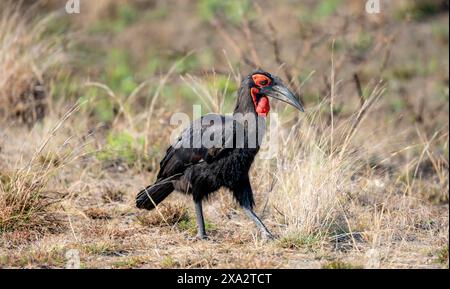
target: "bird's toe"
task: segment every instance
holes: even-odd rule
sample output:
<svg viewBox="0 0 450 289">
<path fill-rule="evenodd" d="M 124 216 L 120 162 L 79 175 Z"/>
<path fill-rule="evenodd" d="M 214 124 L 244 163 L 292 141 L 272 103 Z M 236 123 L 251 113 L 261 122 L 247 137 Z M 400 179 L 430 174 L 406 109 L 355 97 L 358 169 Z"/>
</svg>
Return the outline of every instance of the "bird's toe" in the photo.
<svg viewBox="0 0 450 289">
<path fill-rule="evenodd" d="M 190 241 L 197 241 L 206 240 L 210 240 L 209 236 L 205 235 L 197 235 L 193 237 L 190 237 L 186 238 Z"/>
<path fill-rule="evenodd" d="M 262 235 L 262 239 L 265 241 L 273 241 L 277 239 L 278 238 L 269 232 L 267 233 L 263 233 Z"/>
<path fill-rule="evenodd" d="M 210 240 L 209 236 L 207 235 L 196 235 L 196 238 L 199 240 Z"/>
</svg>

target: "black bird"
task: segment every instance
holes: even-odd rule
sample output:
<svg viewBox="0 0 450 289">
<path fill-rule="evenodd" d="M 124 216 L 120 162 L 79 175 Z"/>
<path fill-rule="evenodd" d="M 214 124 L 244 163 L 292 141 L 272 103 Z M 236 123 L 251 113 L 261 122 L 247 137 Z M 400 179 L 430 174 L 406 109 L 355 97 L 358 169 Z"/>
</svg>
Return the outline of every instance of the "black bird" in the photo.
<svg viewBox="0 0 450 289">
<path fill-rule="evenodd" d="M 303 112 L 303 106 L 295 96 L 282 82 L 279 78 L 264 71 L 257 70 L 246 77 L 241 83 L 233 116 L 226 116 L 215 114 L 208 114 L 192 122 L 188 128 L 184 130 L 176 142 L 169 147 L 164 158 L 160 164 L 160 169 L 155 183 L 138 193 L 136 200 L 137 208 L 151 210 L 175 190 L 185 193 L 192 194 L 195 205 L 198 233 L 197 238 L 207 239 L 202 209 L 202 201 L 211 194 L 224 187 L 230 190 L 236 200 L 258 227 L 265 238 L 273 238 L 273 236 L 253 211 L 254 201 L 253 194 L 249 178 L 249 171 L 259 149 L 265 128 L 265 119 L 270 110 L 269 97 L 283 101 Z"/>
</svg>

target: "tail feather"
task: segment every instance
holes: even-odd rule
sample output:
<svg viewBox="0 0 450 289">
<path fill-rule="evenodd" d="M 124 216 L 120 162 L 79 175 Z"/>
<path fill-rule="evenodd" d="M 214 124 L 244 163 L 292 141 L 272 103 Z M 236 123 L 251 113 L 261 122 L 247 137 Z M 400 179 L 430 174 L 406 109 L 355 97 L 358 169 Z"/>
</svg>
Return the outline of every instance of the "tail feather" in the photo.
<svg viewBox="0 0 450 289">
<path fill-rule="evenodd" d="M 172 182 L 161 183 L 157 182 L 156 183 L 148 187 L 137 194 L 136 200 L 136 204 L 137 208 L 150 210 L 154 209 L 156 205 L 163 201 L 174 189 Z"/>
</svg>

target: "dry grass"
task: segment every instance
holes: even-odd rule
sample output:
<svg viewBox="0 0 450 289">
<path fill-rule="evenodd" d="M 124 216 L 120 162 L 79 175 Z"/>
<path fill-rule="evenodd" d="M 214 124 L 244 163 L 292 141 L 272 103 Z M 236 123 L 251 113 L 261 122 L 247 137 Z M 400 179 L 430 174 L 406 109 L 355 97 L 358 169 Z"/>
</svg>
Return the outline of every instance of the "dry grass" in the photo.
<svg viewBox="0 0 450 289">
<path fill-rule="evenodd" d="M 162 204 L 154 211 L 150 213 L 144 213 L 140 214 L 137 218 L 140 224 L 151 227 L 158 226 L 172 226 L 177 224 L 180 222 L 189 220 L 188 212 L 187 207 L 181 204 L 168 203 L 166 204 Z"/>
<path fill-rule="evenodd" d="M 18 118 L 29 125 L 43 118 L 46 112 L 48 99 L 48 90 L 47 83 L 51 68 L 60 63 L 63 54 L 60 44 L 60 39 L 49 37 L 47 31 L 52 16 L 36 19 L 32 17 L 34 10 L 30 9 L 24 13 L 20 6 L 8 1 L 3 1 L 0 5 L 0 68 L 2 75 L 0 82 L 0 115 L 1 119 L 10 118 Z"/>
<path fill-rule="evenodd" d="M 28 174 L 19 171 L 9 175 L 2 175 L 0 182 L 0 232 L 6 232 L 16 230 L 27 230 L 47 228 L 56 225 L 53 213 L 49 212 L 49 207 L 53 202 L 45 197 L 46 184 L 46 180 L 41 177 L 32 174 Z"/>
<path fill-rule="evenodd" d="M 59 144 L 58 149 L 52 150 L 46 150 L 56 145 L 52 141 L 58 130 L 74 110 L 70 110 L 62 119 L 57 122 L 46 134 L 42 134 L 39 142 L 34 143 L 33 151 L 29 152 L 29 159 L 15 159 L 15 163 L 10 163 L 9 167 L 3 168 L 0 174 L 0 232 L 4 232 L 20 230 L 33 230 L 42 232 L 53 231 L 66 225 L 61 219 L 61 212 L 57 208 L 64 196 L 66 191 L 62 188 L 59 192 L 54 182 L 54 178 L 60 174 L 65 167 L 79 157 L 78 151 L 66 146 L 68 144 Z M 28 135 L 28 141 L 37 141 L 32 135 Z M 12 162 L 11 157 L 5 161 Z"/>
<path fill-rule="evenodd" d="M 335 218 L 336 212 L 339 207 L 339 201 L 345 193 L 351 191 L 352 182 L 351 178 L 360 170 L 360 164 L 357 156 L 346 154 L 340 157 L 338 151 L 329 148 L 329 136 L 334 133 L 326 129 L 320 135 L 313 129 L 308 116 L 299 122 L 297 128 L 283 145 L 283 151 L 278 157 L 277 162 L 278 166 L 274 174 L 276 183 L 272 193 L 277 198 L 272 198 L 270 203 L 275 211 L 275 215 L 279 216 L 278 221 L 285 226 L 285 234 L 307 235 L 327 232 Z"/>
</svg>

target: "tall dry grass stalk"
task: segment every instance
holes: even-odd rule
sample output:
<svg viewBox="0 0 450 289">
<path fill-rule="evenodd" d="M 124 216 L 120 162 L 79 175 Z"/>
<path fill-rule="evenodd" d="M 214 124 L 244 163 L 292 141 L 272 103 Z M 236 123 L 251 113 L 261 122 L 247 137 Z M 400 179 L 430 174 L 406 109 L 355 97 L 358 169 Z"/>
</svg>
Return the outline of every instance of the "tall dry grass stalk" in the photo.
<svg viewBox="0 0 450 289">
<path fill-rule="evenodd" d="M 0 118 L 20 117 L 24 122 L 31 123 L 44 116 L 46 105 L 45 79 L 50 69 L 60 62 L 64 58 L 58 38 L 49 36 L 47 32 L 50 20 L 54 17 L 50 16 L 36 20 L 32 18 L 33 7 L 28 10 L 10 1 L 1 1 L 0 6 L 0 69 L 1 73 L 0 82 Z"/>
<path fill-rule="evenodd" d="M 40 144 L 36 144 L 36 150 L 29 160 L 22 166 L 17 164 L 11 168 L 0 170 L 0 233 L 18 230 L 32 230 L 40 232 L 57 229 L 63 225 L 62 221 L 58 216 L 57 210 L 52 210 L 52 205 L 61 201 L 63 194 L 57 191 L 52 182 L 53 178 L 62 172 L 65 167 L 74 162 L 85 155 L 83 148 L 73 147 L 69 145 L 71 137 L 65 138 L 64 142 L 56 148 L 47 149 L 66 122 L 85 103 L 77 103 L 66 112 L 61 119 L 53 123 L 52 127 L 42 139 Z"/>
<path fill-rule="evenodd" d="M 321 119 L 321 111 L 326 111 L 327 104 L 323 103 L 311 111 L 307 112 L 306 117 L 302 118 L 294 125 L 281 145 L 277 160 L 277 169 L 273 174 L 276 183 L 272 191 L 272 196 L 270 203 L 274 209 L 274 215 L 278 222 L 284 225 L 284 236 L 307 236 L 314 235 L 323 237 L 328 234 L 339 214 L 341 201 L 345 194 L 354 191 L 354 183 L 351 179 L 360 172 L 362 160 L 357 151 L 350 146 L 351 139 L 358 131 L 359 125 L 363 120 L 370 107 L 383 93 L 383 89 L 376 87 L 371 97 L 358 113 L 347 119 L 330 123 L 325 119 Z"/>
<path fill-rule="evenodd" d="M 194 76 L 187 74 L 186 77 L 182 76 L 181 77 L 185 84 L 189 86 L 194 93 L 201 101 L 205 105 L 207 112 L 214 113 L 231 113 L 223 111 L 224 107 L 225 100 L 230 82 L 231 77 L 229 74 L 226 81 L 225 86 L 222 91 L 218 89 L 216 79 L 216 75 L 214 71 L 210 77 L 212 80 L 212 84 L 208 84 L 205 80 L 202 80 Z"/>
<path fill-rule="evenodd" d="M 17 230 L 23 230 L 40 229 L 54 227 L 57 223 L 54 215 L 49 212 L 49 206 L 53 203 L 51 199 L 47 199 L 44 195 L 48 179 L 45 178 L 45 174 L 41 175 L 35 172 L 26 174 L 24 171 L 19 170 L 11 173 L 10 175 L 6 174 L 1 174 L 0 179 L 0 233 Z"/>
<path fill-rule="evenodd" d="M 46 103 L 45 79 L 49 70 L 62 60 L 63 53 L 57 39 L 50 37 L 47 33 L 47 28 L 52 17 L 48 16 L 35 21 L 32 16 L 33 7 L 27 10 L 15 2 L 9 1 L 1 1 L 0 7 L 0 120 L 17 117 L 27 124 L 31 124 L 45 115 Z M 54 202 L 45 195 L 50 177 L 54 172 L 54 168 L 49 165 L 54 162 L 51 160 L 44 166 L 38 162 L 39 151 L 27 167 L 19 169 L 11 168 L 0 172 L 0 232 L 25 229 L 46 228 L 52 227 L 58 223 L 47 209 Z"/>
</svg>

